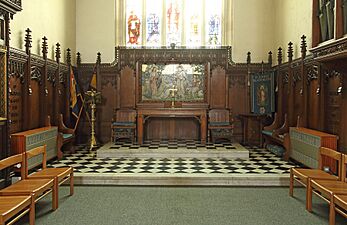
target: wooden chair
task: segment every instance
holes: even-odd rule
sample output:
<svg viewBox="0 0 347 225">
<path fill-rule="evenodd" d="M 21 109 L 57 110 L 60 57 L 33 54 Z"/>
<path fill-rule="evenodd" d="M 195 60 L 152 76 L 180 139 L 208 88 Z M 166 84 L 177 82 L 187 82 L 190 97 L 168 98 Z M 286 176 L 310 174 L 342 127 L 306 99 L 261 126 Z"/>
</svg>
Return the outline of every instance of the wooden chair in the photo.
<svg viewBox="0 0 347 225">
<path fill-rule="evenodd" d="M 0 225 L 11 224 L 15 223 L 18 220 L 22 217 L 29 212 L 29 223 L 30 225 L 34 225 L 35 223 L 35 202 L 33 197 L 29 195 L 27 196 L 0 196 Z"/>
<path fill-rule="evenodd" d="M 310 197 L 311 179 L 333 180 L 335 181 L 340 180 L 341 176 L 341 169 L 338 170 L 339 175 L 337 176 L 324 171 L 324 166 L 322 162 L 322 156 L 325 156 L 335 160 L 338 164 L 339 165 L 341 165 L 341 162 L 342 154 L 332 149 L 321 147 L 320 150 L 319 160 L 319 164 L 318 169 L 293 168 L 290 169 L 290 182 L 289 195 L 293 197 L 294 181 L 295 180 L 304 186 L 307 186 L 306 195 L 306 209 L 308 209 L 309 211 L 311 201 Z"/>
<path fill-rule="evenodd" d="M 335 225 L 335 212 L 338 212 L 343 216 L 347 218 L 347 195 L 343 195 L 337 194 L 336 196 L 334 193 L 333 200 L 330 204 L 329 223 L 329 225 Z"/>
<path fill-rule="evenodd" d="M 227 140 L 232 141 L 233 129 L 233 119 L 230 110 L 222 109 L 211 109 L 213 110 L 209 110 L 208 123 L 208 134 L 209 138 L 207 138 L 213 142 L 216 142 L 216 140 Z"/>
<path fill-rule="evenodd" d="M 309 186 L 308 184 L 308 206 L 307 210 L 311 212 L 312 210 L 312 193 L 314 193 L 319 197 L 331 204 L 334 204 L 332 200 L 334 195 L 339 194 L 343 195 L 347 195 L 347 179 L 346 175 L 347 159 L 347 155 L 343 155 L 342 158 L 342 163 L 340 163 L 339 169 L 341 176 L 342 174 L 342 179 L 338 181 L 334 180 L 320 180 L 319 178 L 313 179 L 311 179 L 310 184 Z M 335 216 L 330 216 L 330 224 L 334 224 L 335 222 Z M 332 212 L 329 213 L 332 214 Z"/>
<path fill-rule="evenodd" d="M 57 190 L 58 186 L 62 184 L 68 180 L 70 181 L 70 196 L 72 196 L 74 192 L 74 182 L 73 169 L 72 167 L 52 168 L 47 168 L 46 159 L 46 145 L 45 145 L 33 149 L 26 152 L 26 161 L 25 165 L 27 165 L 28 160 L 32 158 L 37 156 L 42 155 L 42 169 L 38 171 L 31 174 L 28 173 L 28 168 L 25 169 L 26 175 L 25 179 L 43 179 L 41 178 L 48 179 L 54 179 L 54 184 Z M 58 195 L 59 191 L 57 191 L 56 198 L 57 198 L 56 205 L 57 203 L 56 208 L 58 208 L 58 199 L 59 199 Z"/>
<path fill-rule="evenodd" d="M 136 114 L 137 116 L 136 110 L 132 109 L 119 109 L 115 111 L 115 115 L 112 122 L 111 127 L 111 141 L 114 142 L 121 139 L 127 139 L 131 141 L 131 142 L 135 142 L 136 138 Z"/>
<path fill-rule="evenodd" d="M 48 194 L 52 192 L 52 209 L 56 211 L 57 205 L 57 189 L 54 184 L 54 179 L 37 179 L 33 180 L 25 179 L 25 173 L 26 175 L 25 168 L 26 168 L 25 161 L 25 153 L 21 154 L 18 154 L 4 159 L 0 161 L 0 170 L 11 167 L 16 165 L 20 165 L 21 176 L 21 180 L 5 188 L 0 190 L 0 196 L 15 196 L 32 195 L 35 201 L 36 202 Z"/>
</svg>

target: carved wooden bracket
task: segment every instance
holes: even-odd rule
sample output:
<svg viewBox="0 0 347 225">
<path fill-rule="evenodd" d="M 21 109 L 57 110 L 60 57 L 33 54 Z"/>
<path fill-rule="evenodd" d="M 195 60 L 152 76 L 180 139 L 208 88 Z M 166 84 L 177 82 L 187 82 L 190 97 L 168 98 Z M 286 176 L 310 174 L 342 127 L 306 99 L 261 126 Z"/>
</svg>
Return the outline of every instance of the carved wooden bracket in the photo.
<svg viewBox="0 0 347 225">
<path fill-rule="evenodd" d="M 309 67 L 307 75 L 307 85 L 309 85 L 312 80 L 314 80 L 318 79 L 318 65 L 314 65 L 310 67 Z"/>
</svg>

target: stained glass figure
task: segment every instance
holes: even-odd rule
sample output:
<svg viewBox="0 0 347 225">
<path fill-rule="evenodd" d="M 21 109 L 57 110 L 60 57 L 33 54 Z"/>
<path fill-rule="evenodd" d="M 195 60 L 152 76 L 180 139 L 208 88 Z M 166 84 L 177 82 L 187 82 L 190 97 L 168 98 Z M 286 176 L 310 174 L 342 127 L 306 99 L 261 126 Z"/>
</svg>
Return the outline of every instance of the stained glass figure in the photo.
<svg viewBox="0 0 347 225">
<path fill-rule="evenodd" d="M 209 9 L 207 12 L 205 25 L 206 23 L 206 39 L 207 45 L 212 46 L 221 45 L 221 17 L 222 1 L 220 0 L 206 0 L 206 8 Z"/>
<path fill-rule="evenodd" d="M 161 1 L 153 0 L 147 0 L 146 3 L 147 9 L 146 20 L 147 24 L 147 28 L 146 35 L 147 33 L 146 40 L 146 45 L 149 46 L 158 46 L 160 45 L 161 37 L 161 22 L 160 18 L 162 9 L 162 3 Z"/>
<path fill-rule="evenodd" d="M 181 43 L 182 32 L 181 25 L 181 15 L 182 1 L 180 0 L 167 0 L 166 3 L 167 8 L 166 12 L 167 16 L 167 32 L 166 37 L 167 41 L 167 45 L 171 45 L 172 43 L 178 45 L 182 44 Z"/>
<path fill-rule="evenodd" d="M 186 9 L 190 9 L 186 11 L 186 19 L 187 23 L 185 23 L 189 26 L 186 26 L 186 45 L 189 46 L 198 46 L 202 45 L 201 38 L 202 38 L 201 33 L 202 11 L 202 7 L 196 7 L 202 2 L 199 0 L 188 0 L 190 1 L 186 1 L 186 6 L 185 4 Z"/>
<path fill-rule="evenodd" d="M 127 3 L 127 45 L 133 46 L 140 45 L 141 43 L 141 20 L 142 16 L 141 12 L 142 8 L 142 4 L 140 4 L 140 1 L 132 0 L 128 0 Z"/>
</svg>

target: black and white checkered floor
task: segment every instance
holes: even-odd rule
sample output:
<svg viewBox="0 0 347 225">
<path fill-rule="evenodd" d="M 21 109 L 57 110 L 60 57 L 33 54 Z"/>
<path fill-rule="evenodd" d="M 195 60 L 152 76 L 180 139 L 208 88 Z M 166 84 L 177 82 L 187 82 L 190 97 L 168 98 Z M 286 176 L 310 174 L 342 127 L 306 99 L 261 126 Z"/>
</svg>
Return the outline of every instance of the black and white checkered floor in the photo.
<svg viewBox="0 0 347 225">
<path fill-rule="evenodd" d="M 262 175 L 266 174 L 279 175 L 289 175 L 289 169 L 295 165 L 285 161 L 265 149 L 254 147 L 244 146 L 249 150 L 250 154 L 249 160 L 241 159 L 215 158 L 145 158 L 96 158 L 91 155 L 85 147 L 79 146 L 76 153 L 69 155 L 58 161 L 54 161 L 49 164 L 50 167 L 57 167 L 70 166 L 74 167 L 75 173 L 80 175 L 85 174 L 153 174 L 187 174 L 191 175 L 208 174 L 246 174 Z M 204 148 L 213 150 L 227 147 L 233 148 L 230 144 L 226 146 L 222 144 L 208 144 L 205 146 L 198 143 L 190 142 L 151 142 L 140 146 L 128 144 L 114 145 L 114 150 L 127 148 L 130 149 L 142 148 L 140 149 L 152 149 L 167 148 L 171 149 L 184 148 Z"/>
</svg>

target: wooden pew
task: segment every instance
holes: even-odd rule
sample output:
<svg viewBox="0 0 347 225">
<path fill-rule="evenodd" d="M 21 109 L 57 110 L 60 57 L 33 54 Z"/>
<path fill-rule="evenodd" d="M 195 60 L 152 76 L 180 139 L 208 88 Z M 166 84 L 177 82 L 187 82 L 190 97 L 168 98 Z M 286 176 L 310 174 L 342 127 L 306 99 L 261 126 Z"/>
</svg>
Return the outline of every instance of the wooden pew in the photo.
<svg viewBox="0 0 347 225">
<path fill-rule="evenodd" d="M 61 150 L 63 146 L 67 146 L 68 147 L 70 152 L 74 152 L 75 133 L 75 129 L 68 128 L 64 123 L 63 116 L 62 114 L 59 114 L 58 121 L 58 132 L 59 130 L 58 139 L 58 146 L 60 150 L 58 153 L 58 157 L 59 159 L 63 157 L 63 151 Z"/>
<path fill-rule="evenodd" d="M 284 123 L 280 124 L 279 118 L 277 113 L 275 113 L 274 118 L 274 120 L 272 124 L 268 126 L 265 126 L 262 132 L 263 137 L 265 141 L 264 146 L 268 144 L 276 144 L 282 146 L 285 150 L 284 159 L 287 160 L 289 159 L 289 148 L 290 144 L 289 133 L 288 134 L 289 129 L 287 117 L 287 114 L 285 114 L 284 119 Z"/>
<path fill-rule="evenodd" d="M 61 114 L 59 114 L 58 119 L 58 127 L 57 146 L 57 155 L 58 159 L 61 159 L 63 156 L 63 152 L 62 150 L 63 146 L 67 146 L 72 153 L 74 150 L 75 133 L 75 129 L 68 128 L 64 123 L 63 115 Z M 46 126 L 52 126 L 50 116 L 47 116 L 46 121 Z"/>
</svg>

